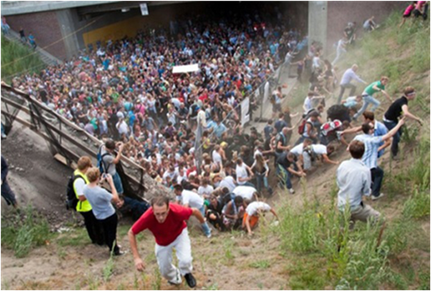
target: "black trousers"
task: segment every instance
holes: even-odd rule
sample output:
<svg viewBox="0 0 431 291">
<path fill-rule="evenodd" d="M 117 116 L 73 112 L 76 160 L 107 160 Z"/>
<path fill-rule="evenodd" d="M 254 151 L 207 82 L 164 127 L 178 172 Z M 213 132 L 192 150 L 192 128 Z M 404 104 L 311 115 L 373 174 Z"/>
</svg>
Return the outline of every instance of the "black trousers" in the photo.
<svg viewBox="0 0 431 291">
<path fill-rule="evenodd" d="M 376 168 L 371 169 L 372 189 L 372 195 L 377 197 L 378 196 L 380 195 L 380 190 L 381 188 L 384 175 L 384 171 L 380 167 L 376 167 Z"/>
<path fill-rule="evenodd" d="M 84 219 L 86 229 L 91 240 L 94 244 L 104 245 L 105 242 L 103 230 L 100 223 L 95 217 L 91 209 L 90 211 L 86 212 L 80 212 Z"/>
<path fill-rule="evenodd" d="M 111 253 L 113 251 L 114 255 L 118 255 L 120 251 L 116 241 L 116 234 L 117 230 L 118 218 L 116 213 L 114 213 L 114 214 L 107 218 L 103 220 L 99 220 L 102 226 L 105 237 L 105 242 L 108 246 Z"/>
</svg>

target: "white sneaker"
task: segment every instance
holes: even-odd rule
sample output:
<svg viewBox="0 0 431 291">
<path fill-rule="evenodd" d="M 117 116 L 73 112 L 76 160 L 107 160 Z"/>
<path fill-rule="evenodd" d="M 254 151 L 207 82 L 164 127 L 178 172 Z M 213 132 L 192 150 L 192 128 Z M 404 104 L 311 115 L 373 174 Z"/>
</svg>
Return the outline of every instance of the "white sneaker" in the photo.
<svg viewBox="0 0 431 291">
<path fill-rule="evenodd" d="M 379 199 L 385 195 L 382 193 L 381 192 L 379 196 L 376 196 L 372 195 L 371 197 L 372 201 L 378 200 Z"/>
<path fill-rule="evenodd" d="M 293 188 L 289 188 L 291 189 L 288 189 L 290 193 L 291 194 L 295 194 L 295 190 Z"/>
</svg>

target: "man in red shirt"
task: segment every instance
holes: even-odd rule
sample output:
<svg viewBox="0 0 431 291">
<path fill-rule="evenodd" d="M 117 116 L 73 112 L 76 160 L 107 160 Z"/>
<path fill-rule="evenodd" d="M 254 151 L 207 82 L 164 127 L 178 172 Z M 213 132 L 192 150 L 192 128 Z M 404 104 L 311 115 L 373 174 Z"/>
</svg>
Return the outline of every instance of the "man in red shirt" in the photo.
<svg viewBox="0 0 431 291">
<path fill-rule="evenodd" d="M 199 210 L 195 208 L 188 208 L 175 204 L 171 204 L 168 197 L 159 196 L 154 198 L 151 202 L 151 208 L 147 210 L 131 228 L 128 233 L 132 253 L 134 258 L 135 266 L 138 271 L 144 271 L 145 265 L 138 252 L 136 239 L 136 235 L 147 228 L 153 233 L 156 242 L 155 251 L 161 275 L 167 279 L 170 284 L 178 285 L 182 283 L 181 274 L 185 277 L 187 284 L 192 288 L 196 286 L 196 281 L 192 273 L 192 266 L 191 245 L 185 220 L 188 220 L 192 215 L 196 217 L 201 224 L 206 221 Z M 172 248 L 175 248 L 179 264 L 179 269 L 172 264 Z"/>
</svg>

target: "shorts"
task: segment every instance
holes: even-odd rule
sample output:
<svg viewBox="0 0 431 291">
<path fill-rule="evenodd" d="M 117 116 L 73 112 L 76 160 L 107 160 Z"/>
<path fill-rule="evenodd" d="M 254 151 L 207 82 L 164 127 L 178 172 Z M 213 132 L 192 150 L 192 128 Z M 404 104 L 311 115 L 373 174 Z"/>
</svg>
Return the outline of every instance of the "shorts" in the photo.
<svg viewBox="0 0 431 291">
<path fill-rule="evenodd" d="M 404 15 L 402 16 L 406 18 L 411 16 L 412 14 L 412 10 L 413 12 L 414 7 L 415 6 L 411 5 L 407 7 L 403 14 Z"/>
<path fill-rule="evenodd" d="M 257 216 L 253 215 L 252 217 L 251 215 L 250 222 L 250 228 L 253 229 L 257 226 L 259 220 L 259 216 Z M 246 222 L 246 221 L 249 215 L 246 212 L 243 217 L 243 224 L 245 228 Z M 247 230 L 246 227 L 245 230 Z"/>
<path fill-rule="evenodd" d="M 422 15 L 422 14 L 419 10 L 415 9 L 413 11 L 414 18 L 415 16 L 416 18 Z"/>
<path fill-rule="evenodd" d="M 14 207 L 17 203 L 16 198 L 14 193 L 9 186 L 7 181 L 5 180 L 1 186 L 1 194 L 3 198 L 4 198 L 8 205 L 13 205 Z"/>
<path fill-rule="evenodd" d="M 124 191 L 123 188 L 121 179 L 117 171 L 113 177 L 112 176 L 114 184 L 114 185 L 117 191 L 118 196 L 119 195 L 123 194 Z"/>
<path fill-rule="evenodd" d="M 283 111 L 282 110 L 281 105 L 281 103 L 276 103 L 274 104 L 273 105 L 272 110 L 274 113 L 279 112 Z"/>
</svg>

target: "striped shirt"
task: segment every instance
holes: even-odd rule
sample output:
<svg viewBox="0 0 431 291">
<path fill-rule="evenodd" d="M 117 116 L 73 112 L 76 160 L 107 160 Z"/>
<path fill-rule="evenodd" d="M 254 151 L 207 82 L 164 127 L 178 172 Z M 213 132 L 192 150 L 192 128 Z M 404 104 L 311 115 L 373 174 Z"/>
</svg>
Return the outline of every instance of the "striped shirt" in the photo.
<svg viewBox="0 0 431 291">
<path fill-rule="evenodd" d="M 362 134 L 355 137 L 354 140 L 358 140 L 364 143 L 365 147 L 365 151 L 363 156 L 362 158 L 362 162 L 370 169 L 377 168 L 378 150 L 380 144 L 383 140 L 382 136 L 374 136 L 367 134 Z"/>
</svg>

